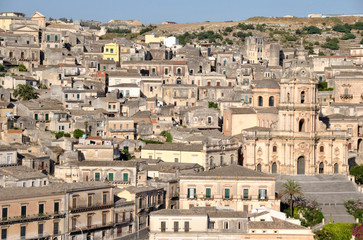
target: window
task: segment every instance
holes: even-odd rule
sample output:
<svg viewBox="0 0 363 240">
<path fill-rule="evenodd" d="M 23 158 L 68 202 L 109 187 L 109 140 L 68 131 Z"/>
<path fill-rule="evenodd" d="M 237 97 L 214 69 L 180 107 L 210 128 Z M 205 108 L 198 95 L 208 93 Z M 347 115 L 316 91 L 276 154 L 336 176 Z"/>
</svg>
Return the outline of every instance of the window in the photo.
<svg viewBox="0 0 363 240">
<path fill-rule="evenodd" d="M 220 166 L 224 165 L 223 164 L 224 157 L 221 155 L 220 158 Z"/>
<path fill-rule="evenodd" d="M 43 234 L 43 223 L 39 223 L 38 226 L 38 236 L 42 236 Z"/>
<path fill-rule="evenodd" d="M 177 74 L 180 75 L 181 75 L 181 68 L 178 68 L 177 70 Z"/>
<path fill-rule="evenodd" d="M 267 199 L 267 189 L 259 189 L 259 196 L 258 196 L 260 200 L 264 200 Z"/>
<path fill-rule="evenodd" d="M 299 132 L 305 132 L 305 123 L 304 119 L 301 119 L 299 122 Z"/>
<path fill-rule="evenodd" d="M 108 50 L 110 49 L 106 48 L 106 52 L 110 51 Z"/>
<path fill-rule="evenodd" d="M 301 103 L 304 103 L 305 101 L 305 91 L 302 91 L 301 94 Z"/>
<path fill-rule="evenodd" d="M 243 189 L 243 199 L 248 199 L 249 197 L 249 196 L 248 193 L 249 195 L 249 190 L 247 189 Z"/>
<path fill-rule="evenodd" d="M 257 167 L 257 171 L 259 172 L 263 171 L 261 169 L 261 164 L 258 164 Z"/>
<path fill-rule="evenodd" d="M 113 181 L 114 179 L 114 173 L 109 173 L 108 179 L 109 181 Z"/>
<path fill-rule="evenodd" d="M 216 223 L 212 221 L 210 222 L 209 223 L 208 228 L 210 229 L 214 229 L 214 224 Z"/>
<path fill-rule="evenodd" d="M 22 205 L 24 206 L 21 206 L 21 217 L 25 217 L 26 215 L 26 214 L 27 210 L 26 212 L 27 208 L 26 210 L 27 206 L 26 205 Z"/>
<path fill-rule="evenodd" d="M 76 229 L 77 221 L 76 217 L 73 217 L 72 220 L 72 229 L 75 230 Z"/>
<path fill-rule="evenodd" d="M 92 214 L 88 214 L 87 217 L 87 225 L 88 227 L 92 226 Z"/>
<path fill-rule="evenodd" d="M 106 225 L 107 223 L 107 212 L 103 212 L 105 213 L 102 213 L 102 225 Z"/>
<path fill-rule="evenodd" d="M 21 239 L 25 239 L 26 233 L 26 226 L 21 226 L 21 230 L 20 233 Z"/>
<path fill-rule="evenodd" d="M 324 151 L 324 146 L 320 146 L 320 152 L 323 153 Z"/>
<path fill-rule="evenodd" d="M 234 164 L 234 155 L 232 155 L 231 154 L 230 159 L 231 164 Z"/>
<path fill-rule="evenodd" d="M 206 188 L 206 198 L 209 199 L 211 198 L 211 188 Z"/>
<path fill-rule="evenodd" d="M 166 230 L 166 223 L 167 222 L 163 221 L 161 223 L 161 232 L 165 232 Z"/>
<path fill-rule="evenodd" d="M 225 190 L 224 193 L 224 198 L 226 199 L 230 199 L 230 189 L 228 188 L 223 189 Z"/>
<path fill-rule="evenodd" d="M 2 210 L 2 220 L 6 220 L 8 217 L 8 208 L 7 207 L 3 207 Z"/>
<path fill-rule="evenodd" d="M 273 146 L 273 152 L 277 152 L 277 146 Z"/>
<path fill-rule="evenodd" d="M 113 53 L 114 49 L 111 48 L 110 51 L 110 53 Z"/>
<path fill-rule="evenodd" d="M 258 106 L 263 106 L 263 98 L 264 97 L 260 96 L 258 98 Z"/>
<path fill-rule="evenodd" d="M 97 172 L 95 174 L 95 181 L 100 181 L 100 174 L 101 173 Z"/>
<path fill-rule="evenodd" d="M 129 173 L 123 173 L 123 182 L 128 182 L 129 181 L 128 174 Z"/>
<path fill-rule="evenodd" d="M 88 194 L 88 207 L 91 207 L 93 203 L 93 194 Z"/>
<path fill-rule="evenodd" d="M 212 122 L 212 117 L 208 116 L 208 124 L 211 124 Z"/>
<path fill-rule="evenodd" d="M 50 41 L 50 35 L 47 35 L 47 41 Z"/>
<path fill-rule="evenodd" d="M 44 204 L 42 203 L 40 204 L 39 205 L 39 213 L 38 211 L 39 215 L 43 215 L 44 213 Z"/>
<path fill-rule="evenodd" d="M 72 200 L 72 208 L 76 208 L 77 206 L 77 197 L 73 197 Z"/>
<path fill-rule="evenodd" d="M 269 98 L 269 106 L 273 107 L 274 105 L 274 98 L 275 97 L 271 96 Z"/>
<path fill-rule="evenodd" d="M 34 118 L 37 122 L 38 118 L 38 114 L 34 114 Z"/>
<path fill-rule="evenodd" d="M 58 35 L 55 35 L 55 40 L 57 43 L 58 39 Z"/>
<path fill-rule="evenodd" d="M 179 222 L 175 221 L 174 222 L 174 232 L 178 232 L 179 228 Z"/>
<path fill-rule="evenodd" d="M 156 68 L 152 68 L 152 74 L 155 74 L 156 72 Z"/>
<path fill-rule="evenodd" d="M 54 202 L 54 213 L 59 213 L 59 202 Z"/>
<path fill-rule="evenodd" d="M 7 230 L 8 229 L 4 228 L 2 229 L 1 230 L 1 240 L 3 240 L 7 239 Z"/>
<path fill-rule="evenodd" d="M 103 193 L 103 204 L 107 204 L 108 199 L 108 195 L 107 197 L 108 193 Z"/>
<path fill-rule="evenodd" d="M 189 232 L 189 221 L 185 221 L 187 222 L 184 222 L 184 230 L 185 232 Z"/>
<path fill-rule="evenodd" d="M 224 222 L 224 229 L 229 229 L 229 222 L 227 221 L 228 222 Z"/>
<path fill-rule="evenodd" d="M 188 196 L 186 196 L 190 199 L 192 199 L 196 198 L 196 189 L 194 188 L 188 188 Z"/>
<path fill-rule="evenodd" d="M 48 121 L 49 119 L 49 114 L 45 114 L 45 120 Z"/>
</svg>

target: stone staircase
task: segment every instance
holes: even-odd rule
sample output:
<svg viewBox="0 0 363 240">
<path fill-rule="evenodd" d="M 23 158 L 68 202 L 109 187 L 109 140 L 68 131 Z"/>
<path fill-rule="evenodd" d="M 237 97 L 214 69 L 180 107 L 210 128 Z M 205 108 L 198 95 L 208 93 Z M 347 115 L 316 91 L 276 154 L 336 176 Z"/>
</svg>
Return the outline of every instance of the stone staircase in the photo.
<svg viewBox="0 0 363 240">
<path fill-rule="evenodd" d="M 299 175 L 295 176 L 281 175 L 277 176 L 276 191 L 280 192 L 282 188 L 282 184 L 289 179 L 293 179 L 299 182 L 304 193 L 304 198 L 317 201 L 324 215 L 325 223 L 332 221 L 337 222 L 344 222 L 353 223 L 355 222 L 354 217 L 347 213 L 343 203 L 348 200 L 357 200 L 359 199 L 363 201 L 363 194 L 358 191 L 356 184 L 348 180 L 347 176 L 341 175 L 325 175 L 321 174 L 319 175 L 311 176 Z"/>
</svg>

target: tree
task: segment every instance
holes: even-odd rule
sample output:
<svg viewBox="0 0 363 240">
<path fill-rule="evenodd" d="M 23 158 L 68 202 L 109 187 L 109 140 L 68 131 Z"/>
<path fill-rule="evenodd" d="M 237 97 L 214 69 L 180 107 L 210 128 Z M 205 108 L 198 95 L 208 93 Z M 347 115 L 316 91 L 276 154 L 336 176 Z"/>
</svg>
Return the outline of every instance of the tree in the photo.
<svg viewBox="0 0 363 240">
<path fill-rule="evenodd" d="M 0 70 L 2 73 L 5 69 L 3 65 L 1 63 L 0 65 Z"/>
<path fill-rule="evenodd" d="M 355 39 L 356 37 L 354 34 L 350 33 L 345 33 L 347 34 L 343 35 L 341 39 L 344 40 Z"/>
<path fill-rule="evenodd" d="M 77 130 L 74 130 L 73 135 L 73 137 L 78 139 L 78 138 L 82 137 L 85 133 L 85 132 L 79 129 L 75 129 Z"/>
<path fill-rule="evenodd" d="M 304 26 L 303 31 L 305 31 L 309 34 L 321 34 L 321 29 L 315 26 L 307 26 L 309 27 L 305 27 Z"/>
<path fill-rule="evenodd" d="M 287 182 L 282 185 L 283 188 L 282 193 L 283 196 L 287 195 L 289 197 L 290 211 L 290 216 L 293 216 L 293 200 L 296 199 L 297 196 L 303 196 L 303 191 L 302 193 L 301 185 L 297 182 L 292 179 L 288 179 Z"/>
<path fill-rule="evenodd" d="M 361 184 L 363 183 L 363 164 L 359 165 L 357 165 L 350 168 L 350 175 L 356 176 L 355 177 L 355 181 Z"/>
<path fill-rule="evenodd" d="M 22 100 L 29 100 L 38 98 L 38 93 L 36 93 L 35 89 L 30 85 L 23 84 L 19 84 L 15 90 L 14 91 L 14 97 L 18 98 Z"/>
</svg>

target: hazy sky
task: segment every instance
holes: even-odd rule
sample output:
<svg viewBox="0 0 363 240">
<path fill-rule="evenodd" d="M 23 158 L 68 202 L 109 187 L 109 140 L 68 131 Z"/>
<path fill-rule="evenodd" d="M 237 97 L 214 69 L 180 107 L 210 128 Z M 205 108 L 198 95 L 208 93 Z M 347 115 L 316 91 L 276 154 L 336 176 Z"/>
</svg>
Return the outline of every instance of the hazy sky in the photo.
<svg viewBox="0 0 363 240">
<path fill-rule="evenodd" d="M 179 1 L 167 0 L 70 0 L 0 0 L 0 12 L 5 11 L 15 11 L 24 13 L 30 17 L 36 10 L 48 17 L 58 18 L 63 17 L 76 19 L 95 20 L 106 22 L 112 19 L 128 20 L 129 19 L 137 19 L 146 24 L 153 23 L 161 23 L 162 21 L 191 22 L 242 20 L 255 16 L 283 16 L 288 14 L 300 17 L 304 17 L 311 13 L 340 14 L 351 14 L 363 13 L 363 0 L 247 0 L 183 0 Z"/>
</svg>

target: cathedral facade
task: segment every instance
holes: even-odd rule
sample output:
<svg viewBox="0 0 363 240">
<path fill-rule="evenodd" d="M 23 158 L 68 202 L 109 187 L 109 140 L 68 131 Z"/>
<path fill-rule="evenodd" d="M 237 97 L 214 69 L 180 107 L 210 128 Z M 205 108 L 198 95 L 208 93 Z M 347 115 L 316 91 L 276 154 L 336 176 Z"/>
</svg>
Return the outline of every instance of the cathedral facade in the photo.
<svg viewBox="0 0 363 240">
<path fill-rule="evenodd" d="M 280 94 L 278 122 L 272 124 L 271 128 L 255 127 L 243 131 L 243 165 L 251 169 L 268 173 L 293 175 L 300 174 L 310 175 L 321 174 L 346 174 L 349 172 L 348 159 L 348 135 L 346 131 L 337 131 L 329 130 L 324 122 L 319 121 L 319 107 L 317 99 L 317 89 L 318 81 L 312 71 L 312 67 L 307 60 L 305 55 L 303 49 L 298 50 L 297 58 L 289 62 L 289 66 L 284 66 L 284 72 L 280 84 Z"/>
</svg>

